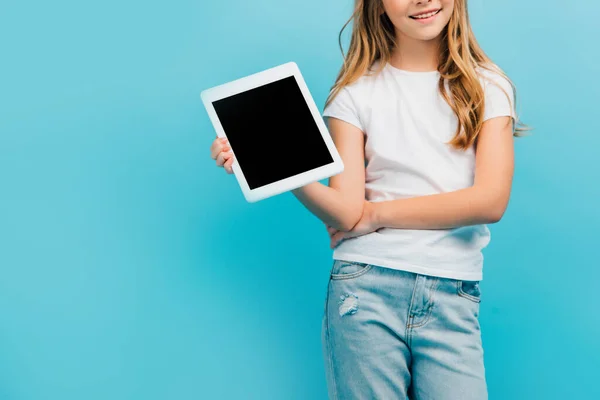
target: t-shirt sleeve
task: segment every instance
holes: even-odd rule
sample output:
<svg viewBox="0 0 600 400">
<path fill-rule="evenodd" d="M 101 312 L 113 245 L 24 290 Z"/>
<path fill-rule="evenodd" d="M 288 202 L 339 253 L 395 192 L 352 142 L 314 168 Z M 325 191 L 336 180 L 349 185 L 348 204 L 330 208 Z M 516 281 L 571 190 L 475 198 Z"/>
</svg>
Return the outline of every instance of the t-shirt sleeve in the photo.
<svg viewBox="0 0 600 400">
<path fill-rule="evenodd" d="M 329 104 L 325 108 L 323 112 L 323 117 L 333 117 L 349 123 L 357 127 L 364 132 L 364 128 L 359 115 L 359 111 L 356 105 L 356 102 L 351 93 L 347 87 L 343 87 Z"/>
<path fill-rule="evenodd" d="M 497 117 L 506 116 L 511 116 L 514 120 L 516 118 L 514 92 L 510 82 L 502 76 L 496 73 L 490 73 L 488 72 L 485 77 L 484 81 L 485 87 L 485 102 L 484 121 Z"/>
</svg>

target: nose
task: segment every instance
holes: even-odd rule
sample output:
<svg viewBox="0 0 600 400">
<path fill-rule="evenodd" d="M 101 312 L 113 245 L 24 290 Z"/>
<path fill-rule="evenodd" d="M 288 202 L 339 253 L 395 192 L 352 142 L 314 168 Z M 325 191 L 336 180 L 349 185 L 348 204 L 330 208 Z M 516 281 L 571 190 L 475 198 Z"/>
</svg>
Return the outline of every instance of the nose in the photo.
<svg viewBox="0 0 600 400">
<path fill-rule="evenodd" d="M 424 4 L 431 3 L 432 0 L 417 0 L 416 3 L 418 5 Z"/>
</svg>

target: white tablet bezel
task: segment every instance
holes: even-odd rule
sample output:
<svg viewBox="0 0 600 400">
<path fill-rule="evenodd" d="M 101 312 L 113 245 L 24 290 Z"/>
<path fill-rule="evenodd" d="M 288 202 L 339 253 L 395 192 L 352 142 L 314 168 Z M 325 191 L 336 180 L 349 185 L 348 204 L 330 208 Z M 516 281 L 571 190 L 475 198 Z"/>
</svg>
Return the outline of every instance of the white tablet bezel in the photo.
<svg viewBox="0 0 600 400">
<path fill-rule="evenodd" d="M 212 102 L 288 77 L 294 76 L 333 160 L 331 163 L 255 189 L 250 189 L 244 175 L 243 171 L 235 159 L 235 149 L 231 145 L 234 158 L 232 169 L 247 202 L 254 202 L 286 192 L 316 181 L 327 178 L 340 173 L 344 170 L 344 165 L 320 112 L 313 99 L 298 67 L 295 62 L 288 62 L 278 66 L 217 86 L 201 91 L 201 98 L 208 113 L 209 117 L 218 137 L 227 137 L 214 108 Z M 278 164 L 274 163 L 273 168 L 277 168 Z M 259 135 L 255 140 L 261 140 Z"/>
</svg>

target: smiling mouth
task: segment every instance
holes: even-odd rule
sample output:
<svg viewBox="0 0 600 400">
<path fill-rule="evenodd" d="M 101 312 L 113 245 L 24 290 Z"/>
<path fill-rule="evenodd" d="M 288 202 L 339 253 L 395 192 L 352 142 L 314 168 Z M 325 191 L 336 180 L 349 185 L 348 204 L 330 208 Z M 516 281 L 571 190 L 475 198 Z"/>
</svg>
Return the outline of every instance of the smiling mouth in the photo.
<svg viewBox="0 0 600 400">
<path fill-rule="evenodd" d="M 422 14 L 411 16 L 409 17 L 416 20 L 428 19 L 438 14 L 442 9 L 438 9 L 438 10 Z"/>
</svg>

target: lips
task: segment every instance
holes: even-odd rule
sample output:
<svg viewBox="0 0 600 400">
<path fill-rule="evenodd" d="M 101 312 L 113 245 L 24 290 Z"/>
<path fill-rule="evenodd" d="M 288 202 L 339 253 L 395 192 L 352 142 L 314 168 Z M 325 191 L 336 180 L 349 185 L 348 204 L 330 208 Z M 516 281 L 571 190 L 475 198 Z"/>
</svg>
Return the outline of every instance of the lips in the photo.
<svg viewBox="0 0 600 400">
<path fill-rule="evenodd" d="M 419 13 L 420 14 L 411 15 L 410 18 L 417 20 L 422 19 L 426 19 L 434 16 L 438 14 L 441 10 L 441 7 L 440 9 L 434 10 L 430 10 Z"/>
</svg>

